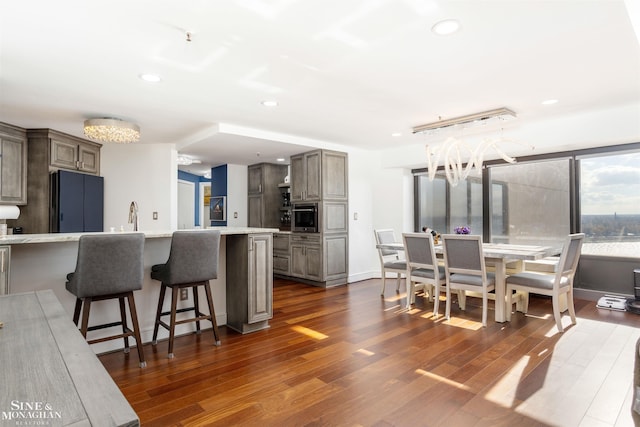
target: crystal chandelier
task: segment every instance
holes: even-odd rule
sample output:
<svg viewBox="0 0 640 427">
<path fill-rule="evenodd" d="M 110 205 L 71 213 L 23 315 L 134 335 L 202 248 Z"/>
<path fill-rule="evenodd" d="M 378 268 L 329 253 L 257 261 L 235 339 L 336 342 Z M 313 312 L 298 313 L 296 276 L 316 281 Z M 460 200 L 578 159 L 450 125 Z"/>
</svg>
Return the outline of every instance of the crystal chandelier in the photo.
<svg viewBox="0 0 640 427">
<path fill-rule="evenodd" d="M 138 125 L 123 120 L 112 118 L 85 119 L 84 126 L 84 133 L 86 137 L 95 141 L 101 142 L 130 143 L 139 141 L 140 135 L 140 131 Z"/>
<path fill-rule="evenodd" d="M 493 150 L 500 158 L 509 163 L 514 163 L 516 159 L 506 154 L 498 145 L 503 142 L 516 142 L 502 138 L 487 138 L 473 148 L 460 139 L 453 137 L 449 137 L 440 145 L 434 148 L 429 145 L 426 146 L 427 167 L 429 180 L 433 181 L 441 161 L 447 181 L 453 186 L 457 186 L 460 181 L 464 181 L 474 169 L 479 172 L 482 168 L 484 157 L 488 150 Z M 497 109 L 468 115 L 451 119 L 443 120 L 415 127 L 412 133 L 432 133 L 442 129 L 457 126 L 470 127 L 478 125 L 485 125 L 492 122 L 501 122 L 516 117 L 514 112 L 506 108 Z M 468 158 L 467 162 L 463 164 L 463 158 Z"/>
<path fill-rule="evenodd" d="M 441 159 L 447 181 L 454 187 L 458 185 L 460 181 L 465 181 L 473 170 L 480 171 L 482 168 L 484 156 L 489 149 L 493 149 L 498 156 L 509 163 L 515 163 L 516 159 L 509 156 L 499 148 L 498 143 L 509 141 L 501 138 L 496 140 L 489 138 L 485 139 L 473 149 L 462 140 L 452 137 L 448 137 L 440 147 L 433 148 L 427 144 L 426 148 L 427 166 L 429 180 L 433 181 Z M 469 158 L 465 166 L 463 162 L 463 157 Z"/>
</svg>

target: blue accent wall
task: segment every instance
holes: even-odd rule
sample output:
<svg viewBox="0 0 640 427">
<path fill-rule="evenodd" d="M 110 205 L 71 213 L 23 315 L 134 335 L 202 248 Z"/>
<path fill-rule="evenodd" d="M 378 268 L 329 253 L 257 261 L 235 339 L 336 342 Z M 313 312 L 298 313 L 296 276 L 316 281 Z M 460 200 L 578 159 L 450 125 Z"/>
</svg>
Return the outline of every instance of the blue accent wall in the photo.
<svg viewBox="0 0 640 427">
<path fill-rule="evenodd" d="M 193 182 L 195 187 L 195 192 L 194 209 L 195 215 L 194 222 L 195 226 L 201 226 L 199 213 L 200 189 L 199 182 L 211 182 L 211 180 L 198 175 L 192 174 L 184 171 L 178 170 L 178 179 L 184 181 Z M 225 177 L 225 190 L 226 188 L 226 175 Z M 206 227 L 210 224 L 205 224 Z"/>
<path fill-rule="evenodd" d="M 223 166 L 218 166 L 211 169 L 211 194 L 212 198 L 218 196 L 227 196 L 227 165 L 221 165 Z M 211 226 L 227 226 L 227 221 L 211 221 Z M 225 205 L 225 209 L 227 208 Z"/>
</svg>

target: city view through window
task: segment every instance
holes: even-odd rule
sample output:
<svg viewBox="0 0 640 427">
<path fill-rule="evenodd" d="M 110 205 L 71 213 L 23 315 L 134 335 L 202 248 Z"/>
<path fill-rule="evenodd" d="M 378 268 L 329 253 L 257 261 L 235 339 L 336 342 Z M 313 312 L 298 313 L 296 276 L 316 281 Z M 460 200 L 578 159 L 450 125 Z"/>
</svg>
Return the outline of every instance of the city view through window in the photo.
<svg viewBox="0 0 640 427">
<path fill-rule="evenodd" d="M 616 155 L 584 158 L 580 160 L 581 176 L 580 196 L 581 204 L 581 229 L 586 235 L 586 240 L 593 242 L 640 242 L 640 153 L 628 153 Z"/>
</svg>

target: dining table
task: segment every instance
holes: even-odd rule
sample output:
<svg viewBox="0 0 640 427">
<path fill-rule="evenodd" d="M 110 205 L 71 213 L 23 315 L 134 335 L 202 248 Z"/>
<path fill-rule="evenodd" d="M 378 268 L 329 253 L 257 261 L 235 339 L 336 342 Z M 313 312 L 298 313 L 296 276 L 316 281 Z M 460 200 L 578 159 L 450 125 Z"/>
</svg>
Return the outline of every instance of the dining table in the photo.
<svg viewBox="0 0 640 427">
<path fill-rule="evenodd" d="M 507 307 L 506 298 L 506 292 L 507 264 L 516 263 L 514 267 L 518 270 L 522 270 L 524 261 L 529 261 L 538 260 L 558 253 L 558 249 L 548 246 L 497 243 L 483 243 L 483 254 L 486 262 L 494 267 L 495 271 L 495 321 L 501 323 L 506 322 Z M 404 251 L 404 246 L 402 242 L 390 242 L 375 245 L 379 249 L 387 249 L 399 251 Z M 434 245 L 436 255 L 442 257 L 443 252 L 442 243 Z"/>
</svg>

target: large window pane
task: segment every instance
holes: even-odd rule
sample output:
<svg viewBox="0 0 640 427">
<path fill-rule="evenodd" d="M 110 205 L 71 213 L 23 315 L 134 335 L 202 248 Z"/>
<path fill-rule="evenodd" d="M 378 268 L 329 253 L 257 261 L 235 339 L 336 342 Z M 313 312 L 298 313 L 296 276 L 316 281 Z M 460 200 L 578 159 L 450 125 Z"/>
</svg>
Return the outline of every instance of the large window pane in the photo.
<svg viewBox="0 0 640 427">
<path fill-rule="evenodd" d="M 467 226 L 471 228 L 473 234 L 482 234 L 483 229 L 482 222 L 482 185 L 479 179 L 469 179 L 461 182 L 455 187 L 448 185 L 443 175 L 437 175 L 433 181 L 429 181 L 427 175 L 419 175 L 418 180 L 419 214 L 419 228 L 429 227 L 443 234 L 452 233 L 456 226 Z"/>
<path fill-rule="evenodd" d="M 492 191 L 492 242 L 519 244 L 542 244 L 552 246 L 560 246 L 570 231 L 570 172 L 568 159 L 507 165 L 491 167 Z"/>
<path fill-rule="evenodd" d="M 580 160 L 580 167 L 581 229 L 586 235 L 586 242 L 640 242 L 640 153 L 627 153 L 615 155 L 584 158 Z"/>
<path fill-rule="evenodd" d="M 424 175 L 418 176 L 419 212 L 418 231 L 424 227 L 428 227 L 443 233 L 447 226 L 447 208 L 446 185 L 446 180 L 440 177 L 436 177 L 433 181 L 429 181 L 428 176 Z"/>
</svg>

